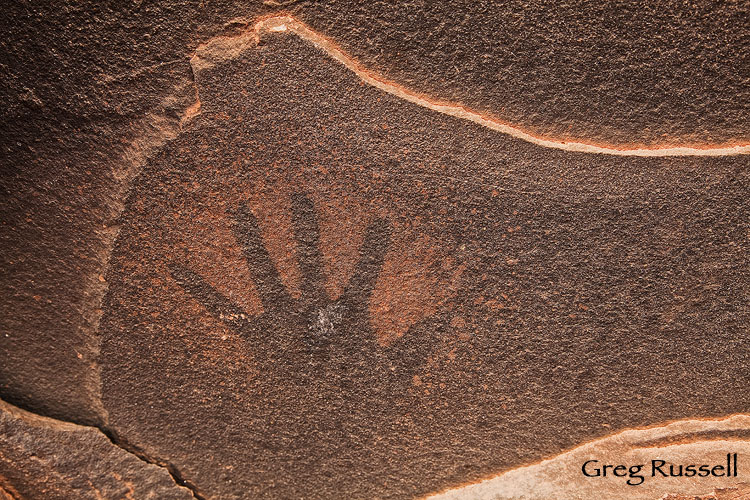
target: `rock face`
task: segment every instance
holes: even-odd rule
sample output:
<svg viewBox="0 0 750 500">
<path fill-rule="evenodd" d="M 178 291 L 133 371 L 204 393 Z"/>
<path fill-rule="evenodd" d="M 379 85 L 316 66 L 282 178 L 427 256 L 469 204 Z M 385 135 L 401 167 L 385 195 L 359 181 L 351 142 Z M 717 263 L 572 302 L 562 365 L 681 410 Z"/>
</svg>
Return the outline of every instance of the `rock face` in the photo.
<svg viewBox="0 0 750 500">
<path fill-rule="evenodd" d="M 418 498 L 496 475 L 487 498 L 574 498 L 576 492 L 616 498 L 620 490 L 581 480 L 576 445 L 587 443 L 614 459 L 639 458 L 644 434 L 624 429 L 683 421 L 660 429 L 672 437 L 692 426 L 711 437 L 733 421 L 731 441 L 746 450 L 747 366 L 750 226 L 747 75 L 735 68 L 744 52 L 742 5 L 654 10 L 650 6 L 570 7 L 456 5 L 449 7 L 363 3 L 252 2 L 185 5 L 169 3 L 102 6 L 85 3 L 60 9 L 15 5 L 8 9 L 8 66 L 0 205 L 3 280 L 0 396 L 35 413 L 97 427 L 155 463 L 167 463 L 199 498 Z M 120 450 L 96 428 L 54 423 L 81 441 L 53 439 L 47 420 L 7 408 L 7 453 L 2 494 L 24 498 L 82 498 L 98 489 L 103 498 L 185 495 L 162 469 Z M 638 488 L 642 499 L 735 486 L 721 481 L 696 485 L 672 482 L 662 491 Z M 699 450 L 707 459 L 724 452 L 725 441 L 693 438 L 675 453 Z M 96 474 L 79 465 L 85 455 L 109 464 Z M 39 482 L 48 475 L 63 486 Z"/>
<path fill-rule="evenodd" d="M 697 500 L 712 500 L 748 498 L 750 491 L 747 484 L 750 477 L 750 468 L 738 458 L 737 473 L 734 477 L 734 454 L 745 458 L 750 452 L 750 416 L 736 416 L 719 420 L 686 420 L 659 427 L 627 431 L 582 445 L 560 455 L 533 465 L 515 469 L 476 484 L 430 496 L 428 500 L 517 500 L 530 498 L 542 500 L 570 500 L 594 498 L 626 498 L 636 500 Z M 701 463 L 722 467 L 723 477 L 697 477 Z M 687 468 L 692 463 L 697 472 L 689 477 L 673 477 L 669 464 L 675 464 L 675 474 L 679 473 L 678 465 L 682 465 L 683 474 L 690 474 Z M 608 464 L 626 466 L 615 474 L 610 466 L 604 476 L 604 467 Z M 683 494 L 666 494 L 678 490 Z M 583 476 L 583 467 L 589 476 Z"/>
<path fill-rule="evenodd" d="M 28 499 L 50 500 L 89 499 L 93 500 L 126 498 L 143 499 L 185 500 L 194 498 L 190 490 L 176 484 L 166 469 L 145 462 L 111 443 L 109 439 L 97 429 L 58 421 L 28 413 L 0 400 L 0 498 L 13 500 Z"/>
<path fill-rule="evenodd" d="M 705 495 L 695 495 L 689 496 L 672 494 L 664 496 L 663 500 L 747 500 L 750 496 L 750 486 L 744 484 L 736 487 L 728 488 L 722 488 L 718 489 L 712 493 Z"/>
<path fill-rule="evenodd" d="M 135 181 L 106 279 L 110 290 L 101 327 L 103 401 L 113 427 L 154 456 L 168 456 L 187 477 L 203 478 L 201 494 L 221 498 L 242 495 L 288 498 L 304 496 L 403 497 L 423 495 L 436 488 L 425 477 L 449 484 L 540 458 L 617 429 L 695 415 L 719 415 L 747 410 L 748 403 L 736 341 L 744 336 L 746 313 L 741 306 L 747 239 L 740 229 L 747 217 L 745 156 L 660 158 L 589 155 L 541 147 L 412 103 L 363 83 L 356 74 L 281 24 L 220 39 L 201 48 L 192 59 L 201 110 L 172 142 L 152 158 Z"/>
</svg>

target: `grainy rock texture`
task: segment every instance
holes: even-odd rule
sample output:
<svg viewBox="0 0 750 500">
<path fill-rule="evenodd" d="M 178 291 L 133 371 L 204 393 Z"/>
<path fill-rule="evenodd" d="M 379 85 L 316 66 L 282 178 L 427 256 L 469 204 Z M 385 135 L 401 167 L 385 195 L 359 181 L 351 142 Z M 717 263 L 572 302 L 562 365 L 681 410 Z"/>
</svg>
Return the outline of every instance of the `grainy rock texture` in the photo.
<svg viewBox="0 0 750 500">
<path fill-rule="evenodd" d="M 0 498 L 16 500 L 124 499 L 185 500 L 194 498 L 189 489 L 177 485 L 165 469 L 145 462 L 115 445 L 97 429 L 54 420 L 32 414 L 0 401 Z"/>
<path fill-rule="evenodd" d="M 707 416 L 746 411 L 749 403 L 740 344 L 747 338 L 747 158 L 622 158 L 545 149 L 421 107 L 362 84 L 355 75 L 294 34 L 280 32 L 265 35 L 256 49 L 239 36 L 220 45 L 230 57 L 214 57 L 215 65 L 195 64 L 201 113 L 146 165 L 134 183 L 107 277 L 109 292 L 102 327 L 103 401 L 113 426 L 154 456 L 169 456 L 186 476 L 199 478 L 206 496 L 331 497 L 408 497 L 429 493 L 439 483 L 450 484 L 537 459 L 616 429 L 696 415 Z"/>
<path fill-rule="evenodd" d="M 688 495 L 670 494 L 665 496 L 662 500 L 745 500 L 750 499 L 750 485 L 746 484 L 743 484 L 736 487 L 726 488 L 720 488 L 709 494 L 701 495 Z"/>
<path fill-rule="evenodd" d="M 748 139 L 746 49 L 747 6 L 743 2 L 676 4 L 656 8 L 649 4 L 568 4 L 509 3 L 503 6 L 476 2 L 425 5 L 421 2 L 252 2 L 167 0 L 158 2 L 81 2 L 64 4 L 16 2 L 4 7 L 1 63 L 5 76 L 0 84 L 2 123 L 2 188 L 3 328 L 10 336 L 0 339 L 7 360 L 0 369 L 0 382 L 5 398 L 51 415 L 94 424 L 106 419 L 97 397 L 96 332 L 105 285 L 100 282 L 117 228 L 122 198 L 132 176 L 143 165 L 142 156 L 129 153 L 131 144 L 157 145 L 173 135 L 178 119 L 192 103 L 190 58 L 199 44 L 220 34 L 238 31 L 260 15 L 289 11 L 337 42 L 366 65 L 410 86 L 490 112 L 500 118 L 548 133 L 624 143 L 703 143 L 744 142 Z"/>
<path fill-rule="evenodd" d="M 280 25 L 256 32 L 258 16 L 289 15 L 346 52 L 359 67 L 426 97 L 461 105 L 560 143 L 571 139 L 612 148 L 688 146 L 702 148 L 748 144 L 747 6 L 741 3 L 671 5 L 534 4 L 331 2 L 83 2 L 59 6 L 17 2 L 4 15 L 0 189 L 1 275 L 0 396 L 40 414 L 99 427 L 175 470 L 204 498 L 408 498 L 422 496 L 535 462 L 615 431 L 678 419 L 750 412 L 747 369 L 750 222 L 750 156 L 621 157 L 541 147 L 372 87 L 306 38 Z M 18 481 L 34 479 L 19 468 Z"/>
<path fill-rule="evenodd" d="M 533 465 L 515 469 L 476 484 L 454 489 L 432 496 L 427 500 L 518 500 L 532 498 L 542 500 L 573 500 L 593 498 L 620 498 L 632 500 L 653 500 L 667 496 L 665 500 L 712 500 L 749 498 L 750 469 L 738 458 L 747 456 L 750 451 L 750 416 L 736 416 L 718 420 L 690 420 L 675 422 L 665 426 L 626 431 L 582 445 L 560 455 Z M 666 477 L 661 473 L 670 474 L 669 464 L 682 465 L 684 472 L 691 463 L 697 471 L 701 464 L 722 467 L 722 475 L 732 477 Z M 606 464 L 625 464 L 624 468 L 614 476 L 612 466 L 603 473 Z M 588 462 L 586 472 L 594 477 L 582 479 L 582 466 Z M 735 477 L 734 462 L 735 452 L 739 463 Z M 680 490 L 683 494 L 666 494 Z M 714 490 L 716 494 L 706 494 Z"/>
<path fill-rule="evenodd" d="M 0 487 L 0 500 L 18 500 L 18 496 L 15 498 L 6 490 L 1 486 Z"/>
</svg>

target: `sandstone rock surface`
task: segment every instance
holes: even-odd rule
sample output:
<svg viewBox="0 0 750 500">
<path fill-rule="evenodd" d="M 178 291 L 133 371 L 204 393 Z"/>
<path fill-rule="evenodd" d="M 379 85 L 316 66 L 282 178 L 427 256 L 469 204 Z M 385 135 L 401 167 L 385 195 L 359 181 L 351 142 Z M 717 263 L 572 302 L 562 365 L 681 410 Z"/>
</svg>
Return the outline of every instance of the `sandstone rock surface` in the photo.
<svg viewBox="0 0 750 500">
<path fill-rule="evenodd" d="M 719 420 L 691 420 L 675 422 L 665 426 L 626 431 L 582 445 L 560 455 L 529 466 L 518 468 L 479 483 L 429 496 L 428 500 L 518 500 L 523 499 L 554 500 L 572 500 L 586 498 L 626 498 L 634 500 L 737 499 L 746 498 L 750 493 L 748 486 L 750 471 L 743 459 L 750 453 L 750 416 L 742 415 Z M 697 464 L 727 465 L 727 454 L 735 454 L 742 458 L 735 477 L 664 477 L 661 471 L 671 474 L 668 464 L 681 465 Z M 624 464 L 628 470 L 619 472 L 620 476 L 614 476 L 610 467 L 607 476 L 601 475 L 605 464 Z M 591 460 L 598 460 L 586 469 L 589 474 L 599 473 L 597 477 L 585 477 L 582 472 L 583 464 Z M 653 460 L 657 460 L 657 470 L 653 469 Z"/>
<path fill-rule="evenodd" d="M 14 2 L 2 16 L 0 174 L 0 397 L 40 415 L 98 427 L 174 470 L 203 498 L 415 498 L 516 469 L 630 428 L 750 412 L 747 363 L 750 283 L 750 155 L 724 154 L 750 145 L 746 26 L 748 8 L 740 2 L 682 3 L 659 9 L 647 2 L 598 4 L 363 2 L 172 0 L 102 3 L 87 0 L 63 5 Z M 70 436 L 89 436 L 97 445 L 70 458 L 104 454 L 128 470 L 130 462 L 91 428 L 74 428 Z M 633 157 L 629 150 L 688 149 L 690 156 Z M 17 479 L 31 498 L 48 491 L 20 468 Z M 30 459 L 40 427 L 31 426 L 17 463 Z M 114 476 L 96 476 L 115 499 L 123 493 Z M 68 471 L 49 445 L 50 469 Z M 594 146 L 598 154 L 576 150 L 571 141 Z M 509 127 L 541 140 L 503 133 Z"/>
<path fill-rule="evenodd" d="M 185 500 L 194 498 L 190 490 L 176 484 L 166 469 L 146 462 L 115 445 L 98 429 L 62 422 L 32 414 L 0 401 L 0 498 L 8 498 L 12 500 L 133 499 Z"/>
<path fill-rule="evenodd" d="M 153 456 L 166 456 L 208 496 L 400 498 L 413 497 L 546 457 L 613 431 L 694 416 L 707 417 L 747 411 L 748 395 L 740 344 L 746 339 L 747 203 L 747 156 L 623 157 L 549 149 L 417 104 L 369 85 L 322 49 L 291 30 L 272 28 L 258 35 L 253 28 L 209 43 L 192 59 L 200 106 L 175 139 L 153 156 L 134 181 L 106 278 L 109 290 L 101 326 L 103 404 L 113 428 Z"/>
</svg>

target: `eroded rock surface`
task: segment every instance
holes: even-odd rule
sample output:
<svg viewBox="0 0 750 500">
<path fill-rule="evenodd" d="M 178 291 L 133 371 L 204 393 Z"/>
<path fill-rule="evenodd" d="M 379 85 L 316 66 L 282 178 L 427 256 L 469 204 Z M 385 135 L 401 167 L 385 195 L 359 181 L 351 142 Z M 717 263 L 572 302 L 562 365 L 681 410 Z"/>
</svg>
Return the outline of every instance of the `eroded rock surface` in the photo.
<svg viewBox="0 0 750 500">
<path fill-rule="evenodd" d="M 631 2 L 604 6 L 558 3 L 542 6 L 533 2 L 428 4 L 358 1 L 314 2 L 214 0 L 210 2 L 163 0 L 151 3 L 83 1 L 65 5 L 17 2 L 7 5 L 2 18 L 2 107 L 0 202 L 3 279 L 0 348 L 7 361 L 0 366 L 0 389 L 7 400 L 48 415 L 97 425 L 107 420 L 98 398 L 97 330 L 106 283 L 101 281 L 118 228 L 123 198 L 152 148 L 172 138 L 181 118 L 194 103 L 190 59 L 199 45 L 218 36 L 243 30 L 260 16 L 291 14 L 333 40 L 364 65 L 415 90 L 476 109 L 554 137 L 627 144 L 693 143 L 697 145 L 748 142 L 747 74 L 742 65 L 747 7 L 740 2 L 675 4 L 665 8 Z"/>
<path fill-rule="evenodd" d="M 736 487 L 724 488 L 720 488 L 709 494 L 691 495 L 667 494 L 660 500 L 746 500 L 750 498 L 750 486 L 746 484 L 743 484 Z"/>
<path fill-rule="evenodd" d="M 542 459 L 613 431 L 690 417 L 717 417 L 750 409 L 744 352 L 748 341 L 748 157 L 624 158 L 547 150 L 375 89 L 295 33 L 271 30 L 258 43 L 253 30 L 259 15 L 292 15 L 342 47 L 365 67 L 415 91 L 491 114 L 551 137 L 621 145 L 748 144 L 747 74 L 740 67 L 746 9 L 743 5 L 626 6 L 437 4 L 362 2 L 78 2 L 63 7 L 13 2 L 4 15 L 1 149 L 2 284 L 0 396 L 46 415 L 107 427 L 159 460 L 171 462 L 205 498 L 413 498 Z M 213 66 L 200 64 L 200 49 L 220 40 L 224 51 Z"/>
<path fill-rule="evenodd" d="M 176 484 L 166 469 L 145 462 L 115 445 L 98 429 L 54 420 L 29 413 L 0 401 L 0 498 L 9 498 L 13 500 L 130 499 L 188 500 L 194 498 L 190 490 Z"/>
<path fill-rule="evenodd" d="M 166 457 L 208 497 L 405 498 L 422 495 L 537 460 L 617 430 L 695 416 L 716 416 L 745 411 L 749 404 L 740 345 L 747 340 L 747 156 L 715 157 L 635 158 L 573 153 L 536 146 L 476 124 L 410 103 L 365 84 L 355 74 L 294 33 L 271 30 L 256 47 L 252 36 L 221 41 L 229 55 L 194 67 L 201 109 L 172 141 L 150 160 L 134 183 L 107 278 L 110 287 L 101 328 L 103 399 L 112 427 L 152 456 Z"/>
<path fill-rule="evenodd" d="M 534 465 L 518 468 L 476 484 L 430 496 L 428 500 L 567 500 L 609 498 L 648 500 L 663 498 L 667 500 L 717 500 L 747 498 L 750 493 L 747 484 L 750 479 L 750 470 L 745 459 L 750 453 L 750 416 L 740 415 L 719 420 L 702 420 L 682 421 L 654 428 L 625 431 L 578 447 L 572 450 Z M 736 478 L 731 471 L 732 477 L 663 477 L 662 473 L 671 474 L 670 465 L 709 464 L 723 466 L 721 474 L 727 475 L 727 454 L 731 454 L 729 468 L 734 467 L 734 452 L 739 457 Z M 605 464 L 625 465 L 625 471 L 619 471 L 620 477 L 614 476 L 610 467 L 606 477 L 601 475 Z M 584 464 L 592 460 L 597 460 L 587 465 L 587 473 L 597 477 L 585 477 L 582 471 Z M 657 460 L 657 470 L 653 469 L 653 460 Z"/>
</svg>

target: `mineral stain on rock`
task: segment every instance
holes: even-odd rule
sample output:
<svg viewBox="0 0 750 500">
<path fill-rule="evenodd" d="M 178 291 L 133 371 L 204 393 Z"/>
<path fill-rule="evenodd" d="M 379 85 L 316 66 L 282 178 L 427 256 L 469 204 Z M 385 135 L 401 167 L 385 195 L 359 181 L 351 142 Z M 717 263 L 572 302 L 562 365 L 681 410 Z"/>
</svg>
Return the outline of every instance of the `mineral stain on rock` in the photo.
<svg viewBox="0 0 750 500">
<path fill-rule="evenodd" d="M 256 17 L 251 13 L 186 43 L 179 57 L 129 72 L 113 72 L 105 83 L 176 74 L 168 97 L 143 96 L 154 113 L 92 152 L 93 161 L 70 146 L 62 154 L 81 183 L 55 196 L 67 177 L 38 175 L 44 200 L 63 200 L 60 210 L 81 215 L 81 224 L 32 232 L 65 243 L 65 232 L 95 221 L 103 236 L 67 258 L 48 251 L 41 258 L 22 244 L 8 253 L 10 289 L 18 303 L 18 277 L 30 262 L 44 261 L 51 278 L 36 270 L 28 276 L 34 303 L 24 311 L 59 309 L 32 328 L 12 319 L 1 393 L 43 411 L 105 428 L 187 480 L 193 494 L 206 498 L 415 498 L 497 476 L 523 478 L 518 495 L 544 498 L 576 494 L 581 484 L 569 477 L 570 452 L 581 443 L 601 444 L 608 455 L 674 446 L 675 453 L 700 448 L 706 455 L 727 441 L 747 446 L 746 426 L 726 430 L 720 418 L 692 431 L 619 442 L 617 430 L 678 420 L 664 428 L 691 427 L 691 417 L 719 417 L 749 411 L 744 345 L 748 342 L 748 156 L 721 156 L 745 151 L 747 138 L 737 133 L 743 110 L 720 115 L 702 112 L 701 131 L 714 119 L 729 125 L 703 137 L 646 130 L 628 135 L 645 116 L 567 144 L 565 124 L 581 132 L 575 116 L 541 128 L 553 132 L 527 137 L 488 117 L 496 105 L 470 80 L 484 71 L 473 67 L 466 88 L 477 88 L 477 110 L 427 97 L 417 89 L 446 87 L 443 76 L 426 86 L 383 76 L 338 48 L 331 33 L 342 33 L 348 47 L 370 28 L 346 28 L 368 9 L 343 15 L 341 26 L 319 16 L 331 7 L 302 3 L 284 7 L 296 12 Z M 138 461 L 94 428 L 70 427 L 96 445 L 28 429 L 24 423 L 41 417 L 3 417 L 9 429 L 0 456 L 13 456 L 13 439 L 27 443 L 0 475 L 0 496 L 54 498 L 191 495 L 163 470 Z M 96 457 L 101 467 L 91 474 L 83 467 L 66 487 L 33 482 L 43 475 L 24 467 L 28 456 L 44 456 L 50 474 L 65 485 L 81 456 Z M 95 262 L 80 266 L 89 286 L 85 303 L 61 296 L 77 296 L 78 252 Z M 2 183 L 10 194 L 28 175 L 15 155 L 13 174 Z M 53 158 L 56 172 L 60 130 L 52 128 L 52 146 L 29 150 Z M 88 129 L 74 140 L 93 143 L 116 126 Z M 411 15 L 383 32 L 419 29 Z M 723 485 L 714 494 L 744 495 L 742 486 Z M 12 216 L 39 224 L 38 214 L 19 210 Z M 539 131 L 540 115 L 518 118 Z M 64 201 L 94 191 L 74 209 Z M 9 126 L 9 145 L 18 135 L 19 119 Z M 503 488 L 486 490 L 488 498 L 505 498 Z M 136 112 L 115 97 L 113 107 Z M 54 389 L 58 370 L 65 390 Z M 608 135 L 621 139 L 601 148 Z M 40 358 L 25 368 L 23 358 Z M 26 101 L 45 104 L 31 93 Z"/>
</svg>

